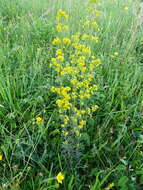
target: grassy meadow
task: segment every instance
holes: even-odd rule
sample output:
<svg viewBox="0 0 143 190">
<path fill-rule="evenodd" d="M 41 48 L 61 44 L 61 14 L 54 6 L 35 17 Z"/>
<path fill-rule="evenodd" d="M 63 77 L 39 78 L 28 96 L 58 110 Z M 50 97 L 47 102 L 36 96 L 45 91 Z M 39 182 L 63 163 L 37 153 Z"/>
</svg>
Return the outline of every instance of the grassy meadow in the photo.
<svg viewBox="0 0 143 190">
<path fill-rule="evenodd" d="M 143 190 L 143 9 L 139 0 L 24 0 L 0 0 L 0 190 L 126 190 Z"/>
</svg>

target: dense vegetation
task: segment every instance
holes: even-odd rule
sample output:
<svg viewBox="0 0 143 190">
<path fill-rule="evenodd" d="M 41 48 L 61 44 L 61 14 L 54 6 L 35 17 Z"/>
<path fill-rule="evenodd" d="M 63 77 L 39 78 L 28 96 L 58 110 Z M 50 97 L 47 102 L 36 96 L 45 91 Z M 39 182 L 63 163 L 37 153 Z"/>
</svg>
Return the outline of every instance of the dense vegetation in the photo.
<svg viewBox="0 0 143 190">
<path fill-rule="evenodd" d="M 42 0 L 0 0 L 0 190 L 53 190 L 57 189 L 70 190 L 143 190 L 143 92 L 143 27 L 141 2 L 137 0 Z"/>
</svg>

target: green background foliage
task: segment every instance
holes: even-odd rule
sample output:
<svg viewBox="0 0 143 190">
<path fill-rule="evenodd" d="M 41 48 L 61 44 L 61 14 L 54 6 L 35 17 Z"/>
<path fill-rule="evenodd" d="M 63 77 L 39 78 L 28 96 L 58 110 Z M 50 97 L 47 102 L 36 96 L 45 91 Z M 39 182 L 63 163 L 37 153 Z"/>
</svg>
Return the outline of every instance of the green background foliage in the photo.
<svg viewBox="0 0 143 190">
<path fill-rule="evenodd" d="M 99 90 L 96 99 L 100 108 L 93 117 L 88 120 L 88 126 L 81 138 L 82 142 L 81 153 L 82 155 L 79 167 L 75 169 L 67 169 L 65 162 L 66 155 L 62 155 L 60 132 L 58 123 L 59 117 L 54 104 L 56 97 L 52 94 L 50 90 L 53 74 L 49 66 L 52 55 L 51 41 L 56 36 L 55 25 L 55 15 L 57 10 L 61 8 L 67 11 L 71 18 L 69 24 L 74 32 L 80 29 L 80 25 L 86 16 L 85 10 L 87 5 L 86 1 L 76 0 L 30 0 L 0 0 L 0 152 L 3 156 L 3 160 L 0 163 L 0 190 L 52 190 L 56 189 L 73 190 L 106 190 L 109 184 L 114 183 L 113 189 L 118 190 L 143 190 L 143 117 L 143 95 L 142 91 L 143 83 L 143 41 L 142 24 L 140 18 L 140 10 L 138 1 L 124 0 L 112 0 L 101 1 L 99 8 L 102 12 L 102 16 L 97 19 L 102 29 L 99 34 L 100 43 L 94 47 L 94 54 L 99 56 L 102 60 L 102 64 L 97 73 L 96 79 Z M 62 185 L 57 184 L 55 177 L 59 171 L 64 171 L 65 177 L 64 181 Z M 38 115 L 45 119 L 41 126 L 37 126 L 35 119 Z M 114 52 L 119 52 L 119 56 L 112 57 Z M 123 10 L 126 5 L 129 9 L 127 11 Z"/>
</svg>

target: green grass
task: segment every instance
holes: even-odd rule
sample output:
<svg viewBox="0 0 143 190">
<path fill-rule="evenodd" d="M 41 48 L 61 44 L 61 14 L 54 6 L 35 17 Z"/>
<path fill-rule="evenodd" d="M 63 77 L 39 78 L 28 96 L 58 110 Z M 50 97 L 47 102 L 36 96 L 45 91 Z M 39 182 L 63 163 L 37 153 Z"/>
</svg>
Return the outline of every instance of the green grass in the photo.
<svg viewBox="0 0 143 190">
<path fill-rule="evenodd" d="M 139 2 L 128 0 L 111 0 L 102 1 L 98 9 L 102 11 L 102 16 L 97 20 L 102 29 L 99 33 L 100 42 L 96 46 L 92 46 L 93 52 L 102 60 L 102 64 L 97 70 L 95 78 L 98 89 L 95 99 L 100 107 L 98 111 L 87 121 L 88 125 L 81 138 L 80 157 L 78 166 L 74 168 L 68 167 L 66 160 L 66 154 L 63 154 L 62 147 L 62 139 L 60 135 L 59 123 L 59 117 L 54 103 L 56 98 L 49 89 L 54 80 L 53 72 L 49 66 L 52 55 L 53 57 L 52 40 L 57 34 L 55 30 L 55 15 L 57 10 L 61 8 L 67 11 L 71 18 L 69 24 L 72 29 L 71 33 L 82 29 L 80 24 L 86 18 L 86 14 L 85 10 L 87 1 L 67 0 L 57 0 L 53 1 L 41 0 L 22 1 L 16 0 L 1 0 L 0 3 L 0 152 L 3 156 L 3 160 L 0 163 L 0 190 L 48 190 L 60 189 L 69 190 L 107 190 L 108 184 L 115 183 L 113 190 L 143 190 L 143 117 L 143 95 L 142 91 L 143 83 L 143 35 L 142 27 L 138 21 L 139 8 L 138 7 Z M 66 176 L 62 185 L 58 185 L 55 177 L 59 171 L 63 171 Z M 36 125 L 35 119 L 38 115 L 44 118 L 44 123 L 40 127 Z M 115 52 L 119 52 L 119 56 L 115 57 L 110 56 Z M 130 7 L 127 11 L 123 10 L 124 6 Z"/>
</svg>

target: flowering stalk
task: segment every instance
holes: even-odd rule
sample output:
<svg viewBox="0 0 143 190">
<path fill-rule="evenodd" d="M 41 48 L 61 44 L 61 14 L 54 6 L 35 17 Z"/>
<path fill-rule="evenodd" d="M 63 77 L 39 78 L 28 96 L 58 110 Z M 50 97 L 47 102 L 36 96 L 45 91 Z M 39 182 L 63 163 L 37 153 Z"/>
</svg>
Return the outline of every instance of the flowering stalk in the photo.
<svg viewBox="0 0 143 190">
<path fill-rule="evenodd" d="M 84 28 L 83 33 L 79 32 L 68 37 L 64 36 L 62 39 L 59 34 L 64 31 L 69 29 L 69 26 L 64 24 L 69 17 L 63 10 L 58 10 L 56 18 L 58 22 L 56 28 L 59 36 L 54 39 L 52 43 L 55 49 L 55 57 L 52 58 L 50 66 L 54 69 L 57 75 L 56 85 L 51 88 L 53 93 L 57 94 L 58 98 L 56 101 L 58 108 L 61 121 L 61 132 L 63 140 L 64 151 L 68 157 L 74 157 L 71 154 L 75 156 L 78 152 L 79 148 L 80 137 L 82 136 L 82 131 L 85 130 L 88 117 L 89 117 L 98 109 L 98 105 L 93 105 L 92 101 L 92 97 L 96 94 L 97 89 L 94 79 L 96 68 L 101 64 L 101 60 L 96 57 L 92 55 L 92 52 L 89 41 L 93 43 L 98 43 L 98 37 L 91 35 L 91 31 L 98 30 L 99 28 L 97 23 L 92 21 L 86 21 L 83 25 Z M 89 34 L 85 33 L 86 27 L 92 29 Z M 73 166 L 73 159 L 71 164 Z"/>
</svg>

